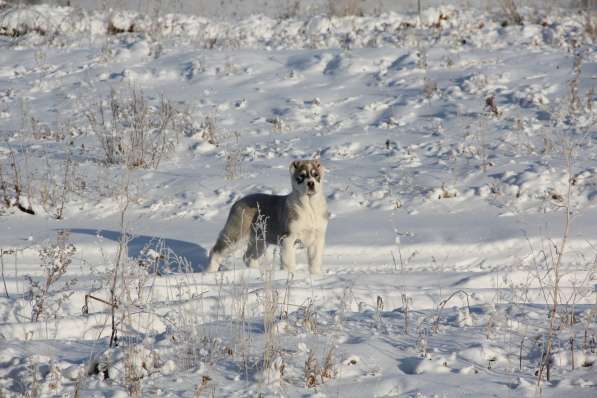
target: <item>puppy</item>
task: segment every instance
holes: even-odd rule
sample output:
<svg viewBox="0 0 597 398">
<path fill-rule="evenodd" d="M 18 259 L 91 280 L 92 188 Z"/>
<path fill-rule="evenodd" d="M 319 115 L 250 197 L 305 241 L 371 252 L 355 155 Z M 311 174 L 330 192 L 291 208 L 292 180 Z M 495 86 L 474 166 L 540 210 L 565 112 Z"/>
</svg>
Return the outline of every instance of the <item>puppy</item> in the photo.
<svg viewBox="0 0 597 398">
<path fill-rule="evenodd" d="M 210 253 L 208 272 L 218 271 L 222 259 L 238 242 L 248 240 L 248 245 L 243 258 L 246 265 L 252 268 L 258 267 L 258 260 L 263 254 L 268 244 L 279 244 L 282 268 L 292 273 L 296 268 L 295 255 L 295 244 L 300 242 L 307 248 L 310 273 L 320 274 L 328 219 L 327 207 L 323 189 L 323 168 L 318 160 L 298 160 L 291 163 L 289 168 L 293 191 L 287 195 L 251 194 L 240 199 L 233 204 L 226 223 Z"/>
</svg>

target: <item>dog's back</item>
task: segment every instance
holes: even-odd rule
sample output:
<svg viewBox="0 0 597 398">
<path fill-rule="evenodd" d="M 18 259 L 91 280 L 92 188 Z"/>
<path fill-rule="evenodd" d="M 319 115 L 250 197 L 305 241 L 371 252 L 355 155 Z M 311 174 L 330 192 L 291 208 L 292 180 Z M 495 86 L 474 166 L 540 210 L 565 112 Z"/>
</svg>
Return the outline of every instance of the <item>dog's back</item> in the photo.
<svg viewBox="0 0 597 398">
<path fill-rule="evenodd" d="M 288 224 L 287 215 L 288 213 L 287 202 L 288 195 L 271 195 L 258 193 L 246 196 L 235 202 L 231 208 L 228 218 L 224 227 L 220 233 L 217 241 L 212 250 L 217 253 L 221 253 L 231 246 L 244 239 L 249 239 L 253 237 L 262 240 L 265 233 L 267 243 L 273 244 L 277 244 L 282 237 L 288 233 Z"/>
</svg>

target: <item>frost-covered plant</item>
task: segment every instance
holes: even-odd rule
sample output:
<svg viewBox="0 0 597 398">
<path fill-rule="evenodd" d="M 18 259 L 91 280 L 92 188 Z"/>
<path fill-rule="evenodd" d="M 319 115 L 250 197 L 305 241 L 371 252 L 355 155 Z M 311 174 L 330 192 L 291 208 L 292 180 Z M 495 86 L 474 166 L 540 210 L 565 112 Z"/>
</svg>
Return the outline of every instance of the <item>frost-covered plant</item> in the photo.
<svg viewBox="0 0 597 398">
<path fill-rule="evenodd" d="M 26 295 L 33 305 L 32 312 L 32 321 L 36 322 L 42 317 L 48 318 L 53 317 L 57 317 L 65 302 L 73 293 L 71 289 L 77 281 L 73 278 L 64 283 L 59 289 L 58 285 L 58 281 L 64 276 L 72 262 L 73 256 L 76 250 L 75 246 L 68 242 L 69 235 L 68 231 L 62 231 L 57 234 L 56 242 L 41 248 L 39 252 L 44 278 L 40 281 L 33 280 L 30 276 L 26 276 L 29 286 Z"/>
<path fill-rule="evenodd" d="M 199 126 L 199 130 L 201 134 L 202 139 L 206 140 L 209 143 L 216 146 L 220 144 L 221 140 L 217 126 L 215 117 L 211 115 L 208 115 L 204 117 Z"/>
<path fill-rule="evenodd" d="M 282 133 L 288 130 L 288 128 L 287 124 L 285 120 L 279 116 L 275 116 L 271 118 L 268 118 L 266 121 L 271 124 L 272 124 L 272 128 L 273 132 L 278 133 Z"/>
<path fill-rule="evenodd" d="M 131 86 L 128 93 L 122 94 L 112 90 L 108 99 L 100 101 L 95 111 L 91 111 L 86 114 L 91 128 L 97 137 L 104 152 L 106 163 L 111 164 L 125 164 L 129 169 L 140 168 L 157 168 L 162 160 L 173 153 L 180 138 L 177 122 L 180 113 L 176 110 L 168 100 L 162 97 L 157 108 L 148 104 L 141 90 Z"/>
</svg>

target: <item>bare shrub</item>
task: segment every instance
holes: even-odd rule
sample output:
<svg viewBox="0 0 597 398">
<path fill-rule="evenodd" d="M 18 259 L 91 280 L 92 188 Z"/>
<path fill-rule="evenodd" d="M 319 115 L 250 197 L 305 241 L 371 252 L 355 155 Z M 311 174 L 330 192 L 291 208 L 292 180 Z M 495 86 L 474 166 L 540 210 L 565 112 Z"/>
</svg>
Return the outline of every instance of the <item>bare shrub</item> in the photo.
<svg viewBox="0 0 597 398">
<path fill-rule="evenodd" d="M 62 231 L 57 234 L 56 242 L 40 249 L 39 254 L 44 275 L 43 281 L 34 281 L 30 276 L 26 276 L 29 286 L 26 296 L 33 304 L 31 321 L 36 322 L 43 316 L 47 318 L 52 317 L 57 317 L 58 311 L 62 308 L 62 304 L 74 293 L 71 289 L 76 282 L 76 278 L 68 281 L 60 288 L 57 287 L 57 282 L 64 276 L 72 262 L 72 258 L 76 250 L 74 246 L 68 242 L 69 235 L 69 231 Z"/>
<path fill-rule="evenodd" d="M 218 131 L 215 116 L 207 115 L 201 122 L 199 126 L 200 131 L 202 139 L 206 140 L 209 143 L 218 146 L 221 142 L 221 138 Z"/>
<path fill-rule="evenodd" d="M 46 163 L 45 174 L 38 188 L 39 200 L 41 205 L 47 213 L 59 220 L 64 218 L 65 207 L 69 199 L 70 194 L 84 189 L 86 184 L 84 180 L 77 175 L 78 163 L 74 161 L 72 151 L 69 145 L 65 145 L 64 158 L 59 167 L 53 167 L 49 160 L 49 156 L 46 156 Z M 55 170 L 60 170 L 58 174 L 54 173 Z"/>
<path fill-rule="evenodd" d="M 146 101 L 142 91 L 130 85 L 128 93 L 120 94 L 112 90 L 107 100 L 100 101 L 97 105 L 97 110 L 89 112 L 86 115 L 92 129 L 96 135 L 104 152 L 106 164 L 125 164 L 129 169 L 140 168 L 157 168 L 162 160 L 172 154 L 180 138 L 178 132 L 177 120 L 179 113 L 174 108 L 169 101 L 162 97 L 157 107 L 150 106 Z"/>
<path fill-rule="evenodd" d="M 49 33 L 46 29 L 46 24 L 44 24 L 44 15 L 33 9 L 24 9 L 20 7 L 12 7 L 8 6 L 4 11 L 1 2 L 0 5 L 0 36 L 19 37 L 32 33 L 36 33 L 40 36 L 44 36 Z M 30 18 L 23 18 L 23 14 Z"/>
<path fill-rule="evenodd" d="M 308 351 L 303 370 L 305 385 L 308 388 L 312 388 L 324 383 L 336 377 L 337 372 L 336 369 L 336 365 L 335 346 L 332 344 L 327 347 L 323 352 L 323 356 L 320 364 L 317 360 L 314 353 L 311 349 Z"/>
<path fill-rule="evenodd" d="M 4 166 L 0 161 L 0 193 L 2 196 L 2 202 L 6 208 L 14 207 L 28 214 L 35 214 L 31 202 L 31 185 L 29 179 L 23 181 L 21 177 L 21 167 L 17 162 L 15 152 L 11 146 L 9 156 L 9 163 L 8 167 Z M 22 199 L 22 192 L 27 193 L 27 205 L 24 205 Z"/>
<path fill-rule="evenodd" d="M 500 0 L 500 5 L 507 19 L 507 23 L 517 25 L 523 25 L 523 19 L 518 10 L 518 8 L 514 0 Z"/>
</svg>

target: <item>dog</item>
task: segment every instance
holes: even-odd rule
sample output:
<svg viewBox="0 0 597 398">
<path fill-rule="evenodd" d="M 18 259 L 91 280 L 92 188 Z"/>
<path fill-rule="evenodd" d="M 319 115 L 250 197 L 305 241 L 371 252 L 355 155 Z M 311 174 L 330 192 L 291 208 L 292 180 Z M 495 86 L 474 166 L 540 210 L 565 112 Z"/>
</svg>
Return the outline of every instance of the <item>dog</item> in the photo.
<svg viewBox="0 0 597 398">
<path fill-rule="evenodd" d="M 268 244 L 276 244 L 280 246 L 280 256 L 282 268 L 289 272 L 294 272 L 296 267 L 296 244 L 300 242 L 307 250 L 310 273 L 321 274 L 322 258 L 329 215 L 323 190 L 323 178 L 324 170 L 319 160 L 298 160 L 291 162 L 289 168 L 293 191 L 287 195 L 273 195 L 258 193 L 246 196 L 235 202 L 232 206 L 225 225 L 210 253 L 207 272 L 218 272 L 222 260 L 238 242 L 249 241 L 243 259 L 246 265 L 251 268 L 259 268 L 259 258 L 263 255 Z"/>
</svg>

